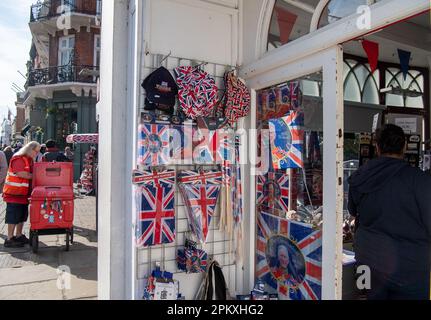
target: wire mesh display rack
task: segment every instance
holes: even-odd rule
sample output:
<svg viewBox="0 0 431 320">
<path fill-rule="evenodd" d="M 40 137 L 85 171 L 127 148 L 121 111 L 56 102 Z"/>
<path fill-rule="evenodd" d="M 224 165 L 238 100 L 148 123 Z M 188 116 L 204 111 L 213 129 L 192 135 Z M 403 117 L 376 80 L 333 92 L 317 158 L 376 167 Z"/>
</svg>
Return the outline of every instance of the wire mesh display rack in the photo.
<svg viewBox="0 0 431 320">
<path fill-rule="evenodd" d="M 177 268 L 176 258 L 178 249 L 183 249 L 186 238 L 190 238 L 190 233 L 185 206 L 177 185 L 176 184 L 175 199 L 176 237 L 173 243 L 144 248 L 137 248 L 137 280 L 142 289 L 142 284 L 158 263 L 162 269 L 174 273 L 174 278 L 181 276 L 191 276 L 182 271 Z M 220 198 L 217 205 L 216 213 L 212 218 L 206 243 L 198 246 L 207 252 L 209 260 L 216 260 L 224 270 L 225 277 L 231 292 L 235 292 L 235 255 L 232 240 L 225 232 L 219 230 L 220 214 Z M 141 72 L 140 84 L 152 72 L 162 66 L 169 70 L 174 77 L 174 69 L 180 66 L 195 66 L 199 65 L 201 69 L 205 71 L 213 77 L 219 90 L 219 99 L 222 99 L 224 94 L 224 74 L 228 71 L 236 69 L 235 66 L 226 65 L 204 61 L 201 61 L 169 55 L 165 56 L 158 54 L 149 54 L 145 55 Z M 206 170 L 221 168 L 216 165 L 169 165 L 164 168 L 178 171 L 203 168 Z M 147 113 L 144 109 L 145 99 L 145 90 L 141 87 L 140 97 L 139 102 L 141 114 Z M 139 166 L 141 170 L 150 168 Z M 178 109 L 178 102 L 174 109 Z"/>
</svg>

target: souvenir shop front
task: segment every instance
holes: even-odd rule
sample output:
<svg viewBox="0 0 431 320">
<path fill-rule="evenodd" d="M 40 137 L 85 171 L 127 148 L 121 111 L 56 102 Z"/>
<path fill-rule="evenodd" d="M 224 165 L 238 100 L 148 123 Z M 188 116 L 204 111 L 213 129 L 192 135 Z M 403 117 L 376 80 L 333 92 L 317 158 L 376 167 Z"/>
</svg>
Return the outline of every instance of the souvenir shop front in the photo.
<svg viewBox="0 0 431 320">
<path fill-rule="evenodd" d="M 425 56 L 425 50 L 402 42 L 400 37 L 381 41 L 385 46 L 375 60 L 377 38 L 367 38 L 368 34 L 417 15 L 425 13 L 429 20 L 429 1 L 415 0 L 352 1 L 340 11 L 336 6 L 347 1 L 175 0 L 103 2 L 101 97 L 98 107 L 100 124 L 99 159 L 99 243 L 98 269 L 99 299 L 197 300 L 214 293 L 206 287 L 206 275 L 222 271 L 227 289 L 233 299 L 317 300 L 346 298 L 353 287 L 349 265 L 348 245 L 343 243 L 349 231 L 342 228 L 346 218 L 344 211 L 345 141 L 362 133 L 372 133 L 379 124 L 392 119 L 408 126 L 413 116 L 395 116 L 400 108 L 387 109 L 382 89 L 390 87 L 390 99 L 396 99 L 396 88 L 375 74 L 383 66 L 370 70 L 376 61 L 395 62 L 389 47 L 412 53 L 413 58 Z M 398 90 L 410 91 L 410 96 L 402 95 L 403 103 L 422 92 L 423 110 L 410 109 L 424 129 L 424 139 L 429 136 L 429 71 L 421 82 L 413 68 L 407 67 L 409 75 L 422 91 L 400 85 Z M 358 88 L 361 101 L 346 100 L 345 95 L 356 95 L 349 78 L 358 79 L 357 68 L 348 62 L 357 57 L 371 74 Z M 365 157 L 359 139 L 354 138 L 352 154 Z M 378 82 L 376 103 L 365 93 L 374 82 Z M 407 68 L 400 53 L 399 70 Z M 357 12 L 357 6 L 368 5 Z"/>
</svg>

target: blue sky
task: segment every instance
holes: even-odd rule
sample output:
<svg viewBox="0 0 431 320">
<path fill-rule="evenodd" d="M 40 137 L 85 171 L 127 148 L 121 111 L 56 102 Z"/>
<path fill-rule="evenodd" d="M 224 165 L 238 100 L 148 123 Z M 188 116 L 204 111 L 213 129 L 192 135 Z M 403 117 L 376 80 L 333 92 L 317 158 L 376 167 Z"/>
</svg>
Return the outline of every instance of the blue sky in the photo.
<svg viewBox="0 0 431 320">
<path fill-rule="evenodd" d="M 22 76 L 18 74 L 17 70 L 21 71 L 25 76 L 26 72 L 26 62 L 29 57 L 29 53 L 31 45 L 31 34 L 28 25 L 30 14 L 30 6 L 37 0 L 0 0 L 0 71 L 2 76 L 0 78 L 0 122 L 7 114 L 8 106 L 14 115 L 16 112 L 15 103 L 16 95 L 11 89 L 13 81 L 21 87 L 24 86 L 25 80 Z"/>
</svg>

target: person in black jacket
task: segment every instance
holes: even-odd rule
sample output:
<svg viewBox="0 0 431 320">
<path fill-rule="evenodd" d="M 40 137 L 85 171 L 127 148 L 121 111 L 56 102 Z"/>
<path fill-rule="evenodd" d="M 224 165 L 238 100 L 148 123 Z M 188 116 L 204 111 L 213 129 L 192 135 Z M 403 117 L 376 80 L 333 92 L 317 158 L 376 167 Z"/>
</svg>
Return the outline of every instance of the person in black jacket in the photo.
<svg viewBox="0 0 431 320">
<path fill-rule="evenodd" d="M 355 217 L 356 229 L 354 241 L 356 259 L 359 265 L 367 265 L 371 271 L 371 289 L 367 291 L 368 300 L 430 300 L 431 222 L 431 176 L 409 165 L 404 159 L 404 155 L 406 148 L 406 138 L 402 128 L 388 123 L 378 134 L 377 141 L 377 152 L 379 157 L 370 161 L 351 176 L 349 180 L 349 200 L 348 205 L 350 214 Z"/>
<path fill-rule="evenodd" d="M 45 143 L 46 147 L 46 152 L 43 156 L 42 161 L 45 162 L 54 162 L 52 161 L 59 162 L 69 162 L 69 158 L 68 160 L 65 155 L 57 148 L 57 142 L 53 140 L 49 140 Z"/>
</svg>

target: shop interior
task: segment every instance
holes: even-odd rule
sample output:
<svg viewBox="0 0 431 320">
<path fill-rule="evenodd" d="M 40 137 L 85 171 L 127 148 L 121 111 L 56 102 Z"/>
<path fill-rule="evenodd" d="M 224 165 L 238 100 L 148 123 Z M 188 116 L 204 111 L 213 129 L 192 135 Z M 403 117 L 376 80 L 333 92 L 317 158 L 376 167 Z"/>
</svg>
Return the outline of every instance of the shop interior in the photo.
<svg viewBox="0 0 431 320">
<path fill-rule="evenodd" d="M 257 96 L 258 111 L 256 125 L 261 134 L 258 156 L 261 160 L 265 173 L 256 179 L 257 201 L 257 231 L 256 278 L 266 283 L 266 290 L 285 294 L 287 299 L 319 298 L 321 293 L 319 259 L 321 262 L 321 251 L 303 248 L 291 230 L 296 225 L 306 224 L 316 231 L 326 228 L 322 223 L 323 171 L 323 127 L 322 80 L 321 71 L 291 81 L 258 91 Z M 376 131 L 386 122 L 402 126 L 408 138 L 406 160 L 413 166 L 430 173 L 430 74 L 431 36 L 430 11 L 378 31 L 343 44 L 344 56 L 344 204 L 343 245 L 344 249 L 343 266 L 343 299 L 362 299 L 363 295 L 356 288 L 353 237 L 353 220 L 347 209 L 349 176 L 369 160 L 376 156 L 373 144 Z M 277 1 L 268 39 L 268 51 L 305 35 L 312 14 L 307 12 L 307 5 L 300 7 L 287 1 Z M 279 288 L 287 274 L 279 271 L 276 263 L 272 266 L 267 257 L 281 261 L 279 248 L 283 241 L 289 252 L 289 258 L 296 272 L 289 272 L 291 284 L 288 288 Z M 294 224 L 289 226 L 289 238 L 282 239 L 266 234 L 265 225 L 273 223 L 276 216 L 285 216 Z M 319 22 L 319 26 L 334 22 L 344 16 L 352 13 L 359 4 L 352 0 L 352 7 L 329 6 Z M 282 142 L 302 154 L 302 163 L 285 163 L 274 161 L 274 150 L 283 149 Z M 269 137 L 275 131 L 276 141 Z M 316 1 L 301 1 L 313 5 Z M 281 118 L 286 119 L 282 123 L 276 122 Z M 292 117 L 297 111 L 301 116 Z M 295 254 L 300 247 L 302 254 Z M 284 176 L 290 183 L 283 182 Z M 297 131 L 297 125 L 303 128 Z"/>
</svg>

